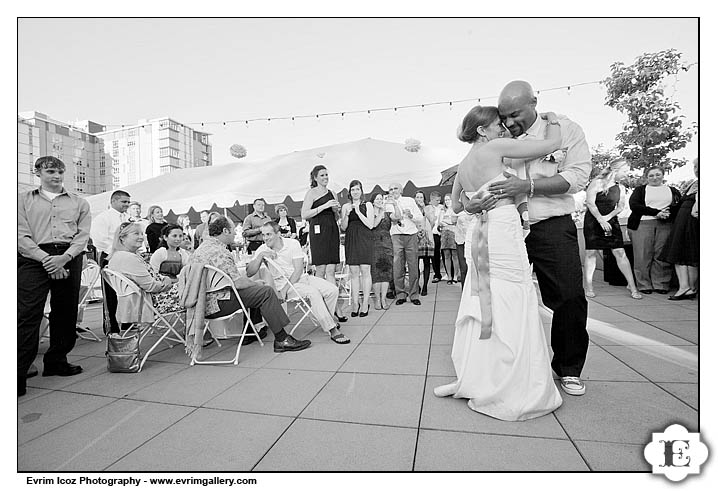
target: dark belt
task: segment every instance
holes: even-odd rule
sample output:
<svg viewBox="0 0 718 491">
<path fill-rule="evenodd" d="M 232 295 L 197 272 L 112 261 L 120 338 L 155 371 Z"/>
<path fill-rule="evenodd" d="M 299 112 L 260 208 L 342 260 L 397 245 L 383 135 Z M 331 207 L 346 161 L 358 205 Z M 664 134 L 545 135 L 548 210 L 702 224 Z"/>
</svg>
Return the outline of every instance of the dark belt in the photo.
<svg viewBox="0 0 718 491">
<path fill-rule="evenodd" d="M 52 255 L 59 255 L 65 253 L 69 248 L 71 244 L 69 243 L 47 243 L 45 244 L 39 244 L 40 249 Z"/>
</svg>

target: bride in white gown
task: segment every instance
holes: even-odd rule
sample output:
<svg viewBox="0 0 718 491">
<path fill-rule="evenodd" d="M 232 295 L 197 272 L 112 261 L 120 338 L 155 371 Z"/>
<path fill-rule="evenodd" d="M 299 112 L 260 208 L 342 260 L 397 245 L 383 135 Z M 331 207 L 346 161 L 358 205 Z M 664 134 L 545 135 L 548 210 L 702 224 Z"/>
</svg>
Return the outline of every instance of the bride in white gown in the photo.
<svg viewBox="0 0 718 491">
<path fill-rule="evenodd" d="M 515 140 L 503 137 L 505 131 L 495 107 L 475 106 L 464 119 L 459 138 L 474 145 L 459 166 L 452 193 L 455 211 L 477 194 L 482 199 L 482 209 L 489 210 L 473 216 L 466 233 L 465 252 L 468 270 L 456 321 L 452 355 L 457 381 L 434 389 L 435 396 L 469 399 L 468 406 L 473 410 L 502 420 L 517 421 L 543 416 L 557 409 L 563 402 L 553 381 L 547 344 L 538 310 L 537 296 L 531 275 L 521 222 L 523 216 L 527 221 L 526 200 L 488 195 L 487 187 L 492 182 L 504 179 L 504 158 L 527 159 L 550 154 L 560 147 L 561 128 L 554 112 L 541 115 L 550 122 L 545 140 Z"/>
</svg>

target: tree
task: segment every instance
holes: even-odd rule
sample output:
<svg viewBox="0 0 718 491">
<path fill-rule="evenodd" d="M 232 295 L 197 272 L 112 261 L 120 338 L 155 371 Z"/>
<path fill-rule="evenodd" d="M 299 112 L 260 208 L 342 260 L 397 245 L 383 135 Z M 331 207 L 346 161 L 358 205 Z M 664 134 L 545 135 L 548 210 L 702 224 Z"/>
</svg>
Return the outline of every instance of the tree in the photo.
<svg viewBox="0 0 718 491">
<path fill-rule="evenodd" d="M 659 52 L 642 54 L 630 67 L 618 62 L 611 65 L 611 75 L 602 81 L 607 90 L 606 104 L 628 116 L 622 131 L 616 137 L 619 142 L 617 149 L 630 163 L 632 168 L 639 169 L 646 175 L 649 167 L 656 165 L 661 166 L 665 172 L 684 165 L 688 159 L 677 159 L 667 157 L 671 152 L 684 148 L 696 132 L 697 126 L 695 122 L 691 123 L 689 128 L 682 127 L 685 116 L 679 114 L 680 105 L 664 94 L 665 79 L 669 76 L 676 76 L 682 71 L 687 71 L 691 66 L 681 63 L 681 55 L 675 48 Z"/>
<path fill-rule="evenodd" d="M 592 170 L 589 178 L 589 182 L 602 173 L 605 168 L 614 160 L 622 156 L 621 155 L 616 148 L 606 149 L 602 143 L 591 149 L 591 154 Z M 645 179 L 638 178 L 634 175 L 629 175 L 622 183 L 629 188 L 635 188 L 637 185 L 646 183 Z"/>
<path fill-rule="evenodd" d="M 591 180 L 600 174 L 608 165 L 612 161 L 620 156 L 619 152 L 614 148 L 606 149 L 603 144 L 600 144 L 592 149 L 591 154 L 592 170 L 590 176 L 590 180 Z"/>
</svg>

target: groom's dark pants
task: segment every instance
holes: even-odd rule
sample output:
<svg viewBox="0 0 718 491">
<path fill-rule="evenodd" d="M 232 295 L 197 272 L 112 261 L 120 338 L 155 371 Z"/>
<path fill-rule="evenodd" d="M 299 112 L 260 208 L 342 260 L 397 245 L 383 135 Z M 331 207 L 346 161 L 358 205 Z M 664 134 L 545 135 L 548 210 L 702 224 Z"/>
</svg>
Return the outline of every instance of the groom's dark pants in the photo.
<svg viewBox="0 0 718 491">
<path fill-rule="evenodd" d="M 526 240 L 526 245 L 529 259 L 536 273 L 543 303 L 553 311 L 551 334 L 551 344 L 553 351 L 552 367 L 558 376 L 580 376 L 587 354 L 589 338 L 586 328 L 588 306 L 583 287 L 582 271 L 577 236 L 577 230 L 570 214 L 547 219 L 531 225 L 531 231 Z"/>
</svg>

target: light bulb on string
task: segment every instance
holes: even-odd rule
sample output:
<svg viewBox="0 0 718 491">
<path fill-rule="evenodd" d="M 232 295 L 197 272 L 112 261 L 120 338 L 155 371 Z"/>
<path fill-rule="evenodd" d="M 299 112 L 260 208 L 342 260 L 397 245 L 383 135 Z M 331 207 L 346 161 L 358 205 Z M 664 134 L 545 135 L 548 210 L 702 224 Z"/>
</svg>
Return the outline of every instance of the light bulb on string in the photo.
<svg viewBox="0 0 718 491">
<path fill-rule="evenodd" d="M 371 119 L 371 110 L 367 110 L 368 118 L 369 119 Z"/>
<path fill-rule="evenodd" d="M 567 88 L 567 93 L 570 97 L 571 93 L 571 88 L 569 85 Z"/>
<path fill-rule="evenodd" d="M 453 102 L 449 102 L 449 110 L 452 111 L 453 107 Z"/>
<path fill-rule="evenodd" d="M 341 120 L 344 121 L 345 114 L 343 111 L 341 114 Z"/>
<path fill-rule="evenodd" d="M 295 126 L 295 118 L 293 115 L 291 118 L 291 122 L 292 126 Z"/>
<path fill-rule="evenodd" d="M 245 120 L 245 124 L 246 128 L 249 128 L 249 121 L 247 120 Z"/>
<path fill-rule="evenodd" d="M 424 104 L 422 104 L 421 107 L 422 113 L 423 113 L 425 108 Z"/>
</svg>

